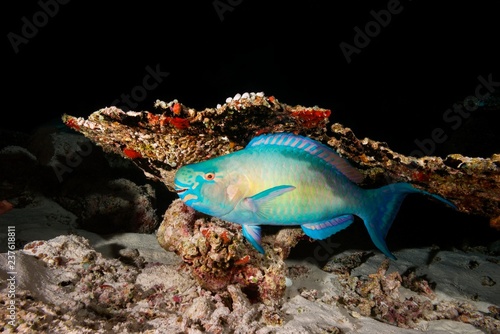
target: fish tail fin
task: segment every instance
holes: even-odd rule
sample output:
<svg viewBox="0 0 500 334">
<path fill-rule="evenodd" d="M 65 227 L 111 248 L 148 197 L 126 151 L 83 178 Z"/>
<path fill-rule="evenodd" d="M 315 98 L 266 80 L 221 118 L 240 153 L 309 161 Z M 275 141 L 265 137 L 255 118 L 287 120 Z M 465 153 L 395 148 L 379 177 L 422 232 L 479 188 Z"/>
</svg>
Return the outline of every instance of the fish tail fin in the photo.
<svg viewBox="0 0 500 334">
<path fill-rule="evenodd" d="M 388 232 L 393 222 L 406 195 L 413 193 L 418 193 L 430 196 L 456 209 L 455 205 L 447 200 L 437 195 L 418 189 L 407 183 L 397 183 L 384 186 L 380 188 L 367 190 L 367 198 L 371 204 L 363 206 L 365 208 L 363 212 L 359 213 L 360 218 L 362 218 L 370 236 L 375 245 L 388 257 L 395 260 L 396 258 L 389 250 L 385 241 Z"/>
</svg>

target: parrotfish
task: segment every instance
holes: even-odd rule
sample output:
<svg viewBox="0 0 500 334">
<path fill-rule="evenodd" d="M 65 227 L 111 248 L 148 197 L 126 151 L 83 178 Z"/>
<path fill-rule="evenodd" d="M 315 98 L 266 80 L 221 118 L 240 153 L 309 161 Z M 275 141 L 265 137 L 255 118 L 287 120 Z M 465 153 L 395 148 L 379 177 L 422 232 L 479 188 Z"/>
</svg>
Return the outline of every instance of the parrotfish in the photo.
<svg viewBox="0 0 500 334">
<path fill-rule="evenodd" d="M 178 169 L 175 176 L 175 189 L 181 199 L 189 206 L 202 213 L 220 218 L 229 222 L 241 224 L 244 237 L 260 252 L 264 253 L 261 241 L 261 225 L 301 226 L 305 234 L 313 239 L 324 239 L 349 226 L 357 216 L 362 219 L 375 246 L 389 258 L 396 259 L 387 247 L 385 239 L 403 200 L 407 194 L 418 193 L 433 197 L 454 208 L 454 204 L 440 196 L 418 189 L 407 183 L 398 183 L 386 185 L 376 189 L 365 189 L 358 185 L 363 179 L 363 174 L 329 147 L 310 138 L 289 133 L 279 133 L 258 136 L 252 139 L 244 149 L 197 163 L 186 165 Z"/>
</svg>

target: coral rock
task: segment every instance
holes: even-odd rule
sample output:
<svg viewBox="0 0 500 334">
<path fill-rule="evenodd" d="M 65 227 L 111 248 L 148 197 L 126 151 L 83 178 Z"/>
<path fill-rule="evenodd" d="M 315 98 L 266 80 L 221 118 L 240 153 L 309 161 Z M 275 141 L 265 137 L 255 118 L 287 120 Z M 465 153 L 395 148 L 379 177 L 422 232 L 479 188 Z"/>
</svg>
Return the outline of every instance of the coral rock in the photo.
<svg viewBox="0 0 500 334">
<path fill-rule="evenodd" d="M 173 179 L 176 169 L 182 165 L 233 152 L 242 148 L 256 135 L 268 132 L 291 132 L 300 133 L 318 139 L 322 138 L 331 110 L 315 107 L 291 106 L 281 103 L 275 97 L 267 97 L 262 93 L 245 93 L 223 105 L 198 111 L 183 105 L 176 100 L 168 103 L 157 101 L 155 106 L 163 111 L 160 115 L 146 111 L 138 112 L 130 111 L 126 112 L 116 107 L 103 108 L 93 113 L 86 119 L 63 115 L 63 121 L 67 126 L 83 134 L 98 145 L 102 146 L 105 151 L 117 153 L 128 159 L 132 159 L 149 177 L 160 180 L 173 190 Z"/>
<path fill-rule="evenodd" d="M 327 143 L 356 167 L 362 170 L 365 175 L 364 185 L 372 187 L 394 182 L 407 182 L 412 184 L 416 187 L 443 196 L 455 204 L 461 212 L 485 217 L 490 219 L 490 225 L 495 228 L 500 215 L 500 154 L 495 154 L 490 158 L 476 158 L 466 157 L 459 154 L 453 154 L 444 158 L 432 156 L 416 157 L 402 155 L 390 149 L 387 144 L 366 138 L 358 139 L 350 129 L 336 122 L 331 128 L 333 135 Z"/>
<path fill-rule="evenodd" d="M 63 120 L 67 126 L 83 134 L 106 151 L 117 153 L 135 163 L 149 178 L 160 180 L 172 191 L 175 171 L 180 166 L 233 152 L 242 148 L 255 136 L 263 133 L 290 132 L 305 135 L 328 144 L 355 166 L 363 171 L 366 177 L 363 186 L 377 186 L 394 182 L 409 182 L 417 187 L 442 196 L 452 201 L 460 211 L 489 218 L 492 227 L 497 228 L 500 215 L 500 154 L 495 154 L 490 158 L 473 158 L 454 153 L 445 158 L 429 156 L 419 158 L 400 154 L 391 150 L 388 145 L 368 138 L 358 139 L 350 129 L 337 123 L 327 129 L 331 110 L 318 107 L 291 106 L 280 102 L 273 96 L 266 96 L 262 93 L 243 93 L 227 99 L 225 104 L 199 111 L 184 105 L 176 100 L 169 102 L 157 101 L 155 105 L 163 113 L 124 111 L 115 107 L 103 108 L 91 114 L 87 119 L 64 115 Z"/>
<path fill-rule="evenodd" d="M 169 251 L 173 251 L 179 255 L 190 270 L 193 276 L 203 288 L 215 292 L 226 291 L 230 285 L 238 284 L 251 301 L 261 301 L 268 305 L 280 305 L 286 287 L 285 282 L 286 267 L 280 255 L 284 251 L 278 246 L 264 245 L 267 251 L 265 255 L 259 253 L 249 244 L 245 241 L 239 225 L 226 223 L 216 218 L 211 218 L 198 213 L 186 205 L 180 200 L 175 200 L 165 214 L 163 222 L 157 232 L 158 241 L 163 248 Z"/>
</svg>

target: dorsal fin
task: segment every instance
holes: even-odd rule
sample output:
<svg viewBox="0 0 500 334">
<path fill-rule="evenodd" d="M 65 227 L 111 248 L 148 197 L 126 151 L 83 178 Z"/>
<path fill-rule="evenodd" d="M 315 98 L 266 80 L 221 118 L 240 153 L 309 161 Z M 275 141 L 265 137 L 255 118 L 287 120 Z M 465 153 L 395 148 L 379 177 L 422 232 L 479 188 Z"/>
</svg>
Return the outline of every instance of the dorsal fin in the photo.
<svg viewBox="0 0 500 334">
<path fill-rule="evenodd" d="M 321 143 L 310 138 L 289 133 L 278 133 L 274 134 L 268 134 L 259 136 L 252 139 L 246 147 L 255 147 L 263 145 L 268 145 L 288 147 L 296 148 L 307 152 L 323 160 L 331 165 L 350 180 L 356 183 L 360 183 L 364 178 L 363 174 L 358 170 L 350 165 L 346 160 L 341 157 L 329 147 Z"/>
</svg>

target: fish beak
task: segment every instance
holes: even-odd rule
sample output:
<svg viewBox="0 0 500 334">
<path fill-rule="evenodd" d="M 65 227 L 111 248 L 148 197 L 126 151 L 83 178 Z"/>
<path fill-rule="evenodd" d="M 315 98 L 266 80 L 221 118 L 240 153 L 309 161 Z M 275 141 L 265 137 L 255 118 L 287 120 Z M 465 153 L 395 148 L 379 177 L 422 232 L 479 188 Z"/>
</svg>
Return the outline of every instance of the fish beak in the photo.
<svg viewBox="0 0 500 334">
<path fill-rule="evenodd" d="M 182 188 L 180 189 L 176 189 L 176 193 L 179 194 L 180 194 L 188 190 L 187 188 Z"/>
</svg>

